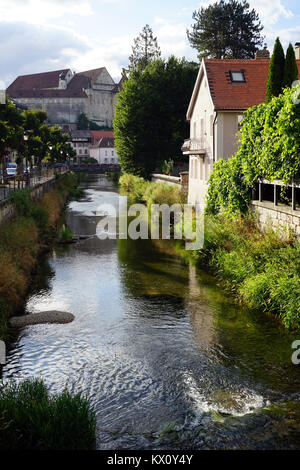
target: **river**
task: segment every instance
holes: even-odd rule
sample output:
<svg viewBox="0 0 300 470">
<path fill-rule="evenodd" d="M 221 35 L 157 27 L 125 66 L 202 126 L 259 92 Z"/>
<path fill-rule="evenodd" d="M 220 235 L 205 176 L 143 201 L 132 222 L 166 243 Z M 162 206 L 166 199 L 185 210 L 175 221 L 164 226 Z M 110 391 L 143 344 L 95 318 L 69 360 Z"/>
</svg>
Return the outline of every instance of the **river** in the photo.
<svg viewBox="0 0 300 470">
<path fill-rule="evenodd" d="M 65 310 L 75 314 L 75 322 L 63 325 L 37 325 L 23 328 L 9 348 L 7 362 L 2 373 L 4 379 L 15 378 L 42 377 L 53 392 L 62 391 L 65 387 L 74 392 L 81 392 L 89 396 L 97 414 L 97 448 L 105 449 L 300 449 L 300 367 L 292 364 L 292 342 L 300 337 L 285 330 L 274 318 L 241 307 L 223 292 L 216 279 L 186 263 L 177 255 L 173 241 L 129 240 L 100 240 L 95 236 L 98 219 L 94 213 L 101 202 L 119 203 L 117 191 L 103 176 L 91 175 L 82 184 L 86 193 L 85 199 L 69 203 L 65 220 L 74 235 L 90 236 L 68 247 L 57 246 L 50 255 L 42 259 L 26 305 L 26 312 L 45 310 Z"/>
</svg>

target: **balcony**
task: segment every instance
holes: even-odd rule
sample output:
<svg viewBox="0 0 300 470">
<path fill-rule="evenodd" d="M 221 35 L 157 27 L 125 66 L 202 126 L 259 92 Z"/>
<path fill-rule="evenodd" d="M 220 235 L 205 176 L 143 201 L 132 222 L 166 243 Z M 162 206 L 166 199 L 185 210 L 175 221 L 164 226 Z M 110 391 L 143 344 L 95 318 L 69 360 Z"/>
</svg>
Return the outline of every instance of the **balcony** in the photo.
<svg viewBox="0 0 300 470">
<path fill-rule="evenodd" d="M 183 144 L 181 148 L 183 154 L 186 155 L 205 155 L 206 153 L 204 139 L 186 139 Z"/>
</svg>

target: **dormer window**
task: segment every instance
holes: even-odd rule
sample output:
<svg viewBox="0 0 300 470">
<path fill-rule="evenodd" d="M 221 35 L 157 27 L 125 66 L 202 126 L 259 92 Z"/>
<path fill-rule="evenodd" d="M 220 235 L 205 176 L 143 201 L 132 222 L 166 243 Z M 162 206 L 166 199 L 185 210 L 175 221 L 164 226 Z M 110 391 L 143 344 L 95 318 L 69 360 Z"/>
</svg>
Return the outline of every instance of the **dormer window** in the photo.
<svg viewBox="0 0 300 470">
<path fill-rule="evenodd" d="M 234 83 L 244 83 L 245 81 L 244 71 L 240 70 L 242 71 L 230 71 L 231 82 L 232 81 Z"/>
</svg>

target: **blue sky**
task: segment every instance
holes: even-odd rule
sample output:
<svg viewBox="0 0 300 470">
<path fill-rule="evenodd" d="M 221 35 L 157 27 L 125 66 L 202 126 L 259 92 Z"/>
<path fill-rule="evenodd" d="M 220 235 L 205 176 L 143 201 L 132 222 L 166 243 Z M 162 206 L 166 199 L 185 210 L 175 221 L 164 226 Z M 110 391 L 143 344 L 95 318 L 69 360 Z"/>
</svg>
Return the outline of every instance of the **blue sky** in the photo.
<svg viewBox="0 0 300 470">
<path fill-rule="evenodd" d="M 196 52 L 190 47 L 186 37 L 186 30 L 192 23 L 192 13 L 202 5 L 206 6 L 214 1 L 201 2 L 194 0 L 57 0 L 0 0 L 0 89 L 7 85 L 18 75 L 52 70 L 69 67 L 77 71 L 105 66 L 115 80 L 120 77 L 122 67 L 127 66 L 133 40 L 140 32 L 145 24 L 149 23 L 157 37 L 164 57 L 174 54 L 180 57 L 196 60 Z M 263 32 L 271 51 L 277 34 L 285 47 L 291 42 L 300 41 L 300 17 L 299 0 L 249 0 L 250 6 L 256 9 L 265 28 Z"/>
</svg>

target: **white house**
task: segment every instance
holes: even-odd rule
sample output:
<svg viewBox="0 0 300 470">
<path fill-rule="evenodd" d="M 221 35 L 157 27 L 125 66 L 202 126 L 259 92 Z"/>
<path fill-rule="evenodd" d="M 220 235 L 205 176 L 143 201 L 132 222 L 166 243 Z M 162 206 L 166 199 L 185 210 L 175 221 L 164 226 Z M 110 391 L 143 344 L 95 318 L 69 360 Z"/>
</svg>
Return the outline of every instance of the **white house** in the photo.
<svg viewBox="0 0 300 470">
<path fill-rule="evenodd" d="M 184 142 L 182 149 L 184 155 L 189 155 L 189 185 L 188 202 L 192 204 L 205 204 L 205 198 L 208 186 L 207 181 L 213 168 L 213 164 L 220 159 L 227 159 L 235 154 L 238 146 L 238 131 L 245 112 L 249 107 L 265 102 L 265 93 L 270 59 L 267 49 L 256 52 L 256 58 L 251 60 L 203 59 L 199 71 L 187 113 L 187 119 L 190 123 L 190 138 Z M 300 60 L 297 61 L 300 77 Z"/>
<path fill-rule="evenodd" d="M 119 164 L 118 158 L 114 144 L 114 137 L 103 137 L 95 144 L 90 147 L 90 157 L 96 159 L 99 164 Z"/>
</svg>

